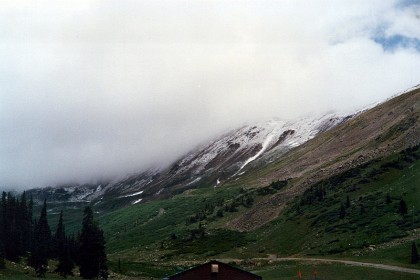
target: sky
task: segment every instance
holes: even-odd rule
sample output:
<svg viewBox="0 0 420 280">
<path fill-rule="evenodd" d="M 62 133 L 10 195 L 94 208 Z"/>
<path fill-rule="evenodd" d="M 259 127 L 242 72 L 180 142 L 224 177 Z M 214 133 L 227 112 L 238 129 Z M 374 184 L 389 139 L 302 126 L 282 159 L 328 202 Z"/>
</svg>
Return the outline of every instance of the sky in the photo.
<svg viewBox="0 0 420 280">
<path fill-rule="evenodd" d="M 330 111 L 349 112 L 383 100 L 420 83 L 420 0 L 284 0 L 280 1 L 192 0 L 71 0 L 0 0 L 0 188 L 18 189 L 68 183 L 81 183 L 120 177 L 153 166 L 164 166 L 193 148 L 218 134 L 246 123 L 274 118 L 292 119 L 305 115 Z"/>
</svg>

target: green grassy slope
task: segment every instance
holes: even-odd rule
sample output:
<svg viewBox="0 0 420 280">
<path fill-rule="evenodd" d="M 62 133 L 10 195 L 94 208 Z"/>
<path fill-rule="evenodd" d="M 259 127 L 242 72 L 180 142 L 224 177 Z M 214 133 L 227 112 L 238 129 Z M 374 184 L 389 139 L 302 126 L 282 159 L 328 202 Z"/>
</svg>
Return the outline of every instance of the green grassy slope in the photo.
<svg viewBox="0 0 420 280">
<path fill-rule="evenodd" d="M 125 274 L 133 276 L 160 277 L 175 272 L 177 266 L 188 267 L 188 262 L 195 263 L 210 259 L 252 259 L 256 257 L 302 255 L 312 255 L 380 262 L 418 268 L 409 264 L 411 241 L 420 239 L 420 233 L 413 230 L 420 228 L 420 147 L 412 149 L 367 163 L 319 182 L 291 202 L 277 219 L 254 231 L 248 232 L 239 232 L 226 229 L 226 224 L 234 218 L 244 214 L 258 202 L 288 187 L 287 181 L 275 182 L 263 188 L 253 189 L 243 185 L 234 185 L 217 188 L 201 188 L 188 191 L 168 199 L 145 202 L 107 213 L 97 213 L 95 218 L 105 232 L 111 268 L 115 269 L 119 258 L 122 262 Z M 401 276 L 396 274 L 369 269 L 322 265 L 319 269 L 339 279 L 355 279 L 340 277 L 338 272 L 350 270 L 357 275 L 371 274 L 374 279 L 399 279 L 388 275 Z M 284 264 L 268 265 L 260 270 L 265 279 L 285 279 L 292 276 L 299 264 L 295 264 L 289 270 Z M 66 209 L 64 213 L 70 230 L 76 231 L 83 211 Z M 405 216 L 398 213 L 401 197 L 406 201 L 408 212 Z M 344 206 L 345 216 L 340 218 L 340 205 Z M 53 216 L 50 220 L 53 230 L 55 226 Z M 310 267 L 302 266 L 309 271 Z"/>
<path fill-rule="evenodd" d="M 111 259 L 115 261 L 120 257 L 126 262 L 146 263 L 155 262 L 169 265 L 171 270 L 180 260 L 203 260 L 213 258 L 243 258 L 264 257 L 270 254 L 281 256 L 298 255 L 318 255 L 389 263 L 413 267 L 409 265 L 410 236 L 415 228 L 420 228 L 420 148 L 410 150 L 368 163 L 317 183 L 292 203 L 288 207 L 279 218 L 254 232 L 242 233 L 223 229 L 226 222 L 248 210 L 244 202 L 250 196 L 254 202 L 279 190 L 271 185 L 264 189 L 256 190 L 238 187 L 227 187 L 216 189 L 200 189 L 184 193 L 167 200 L 153 201 L 123 209 L 102 216 L 98 219 L 106 234 Z M 405 216 L 398 213 L 401 197 L 407 202 L 408 212 Z M 186 222 L 192 217 L 196 217 L 198 212 L 205 215 L 193 222 Z M 340 219 L 340 209 L 342 203 L 345 208 L 346 216 Z M 392 244 L 392 240 L 399 240 L 408 239 L 396 246 Z M 390 247 L 385 249 L 378 245 L 390 243 Z M 231 204 L 236 205 L 234 211 L 227 210 Z M 217 215 L 218 210 L 223 209 L 223 218 Z M 213 205 L 215 209 L 206 212 L 208 205 Z"/>
<path fill-rule="evenodd" d="M 410 231 L 420 227 L 420 157 L 419 148 L 417 150 L 392 156 L 385 159 L 374 161 L 320 182 L 306 191 L 302 197 L 297 199 L 281 217 L 258 231 L 260 241 L 255 244 L 253 248 L 267 248 L 267 253 L 276 253 L 282 255 L 287 255 L 299 253 L 324 255 L 342 253 L 354 250 L 361 250 L 373 244 L 378 244 L 407 236 Z M 404 217 L 398 213 L 400 198 L 405 200 L 408 206 L 408 212 Z M 340 208 L 343 203 L 345 211 L 345 217 L 340 219 Z"/>
<path fill-rule="evenodd" d="M 153 245 L 161 245 L 161 241 L 167 240 L 172 236 L 182 236 L 188 233 L 193 229 L 198 228 L 198 222 L 187 225 L 187 219 L 205 209 L 207 205 L 223 205 L 229 202 L 230 199 L 240 194 L 240 188 L 226 188 L 222 189 L 198 189 L 164 200 L 151 201 L 143 204 L 139 204 L 100 216 L 98 220 L 104 230 L 107 240 L 108 251 L 113 252 L 137 246 L 140 247 L 145 247 Z M 213 209 L 211 216 L 207 210 L 206 219 L 201 220 L 203 224 L 208 223 L 207 215 L 214 217 L 216 214 Z"/>
<path fill-rule="evenodd" d="M 358 279 L 381 280 L 412 280 L 419 279 L 420 275 L 389 271 L 385 271 L 373 268 L 348 266 L 340 264 L 319 264 L 295 262 L 284 262 L 259 268 L 254 272 L 263 277 L 264 280 L 299 279 L 298 274 L 299 270 L 302 274 L 302 279 L 318 279 L 351 280 Z"/>
</svg>

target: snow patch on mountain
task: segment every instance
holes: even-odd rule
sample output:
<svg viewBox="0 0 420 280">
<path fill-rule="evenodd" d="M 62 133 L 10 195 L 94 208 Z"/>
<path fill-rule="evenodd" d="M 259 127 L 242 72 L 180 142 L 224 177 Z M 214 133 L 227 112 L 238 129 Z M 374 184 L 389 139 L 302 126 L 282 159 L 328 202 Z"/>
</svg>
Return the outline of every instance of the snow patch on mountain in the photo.
<svg viewBox="0 0 420 280">
<path fill-rule="evenodd" d="M 268 135 L 262 146 L 262 149 L 255 155 L 250 158 L 242 165 L 237 173 L 239 173 L 245 166 L 259 157 L 267 148 L 272 141 L 275 135 L 271 134 L 269 135 Z"/>
<path fill-rule="evenodd" d="M 185 185 L 188 186 L 189 186 L 194 184 L 201 180 L 201 177 L 198 177 L 196 178 L 190 182 Z"/>
<path fill-rule="evenodd" d="M 417 89 L 420 89 L 420 84 L 417 85 L 407 89 L 400 93 L 399 94 L 399 95 L 413 91 Z"/>
<path fill-rule="evenodd" d="M 132 202 L 132 205 L 136 204 L 142 201 L 143 199 L 142 198 L 137 200 L 136 200 Z"/>
<path fill-rule="evenodd" d="M 377 106 L 395 98 L 406 93 L 419 89 L 420 89 L 420 84 L 417 85 L 412 87 L 411 87 L 403 91 L 397 93 L 382 101 L 378 101 L 370 104 L 364 107 L 358 111 L 355 115 L 355 116 L 367 111 Z"/>
<path fill-rule="evenodd" d="M 123 198 L 136 196 L 141 194 L 145 191 L 141 190 L 143 191 L 136 192 L 131 194 L 120 196 L 120 198 Z"/>
<path fill-rule="evenodd" d="M 189 154 L 177 163 L 176 167 L 173 171 L 173 174 L 182 174 L 189 171 L 193 174 L 198 175 L 210 168 L 226 168 L 223 163 L 230 162 L 231 167 L 237 164 L 238 168 L 236 172 L 236 175 L 250 163 L 263 156 L 267 153 L 271 154 L 279 150 L 285 151 L 298 146 L 313 138 L 320 132 L 330 129 L 343 121 L 345 117 L 333 113 L 329 113 L 321 116 L 309 117 L 302 118 L 295 120 L 283 120 L 275 119 L 268 121 L 244 126 L 225 135 L 208 145 Z"/>
</svg>

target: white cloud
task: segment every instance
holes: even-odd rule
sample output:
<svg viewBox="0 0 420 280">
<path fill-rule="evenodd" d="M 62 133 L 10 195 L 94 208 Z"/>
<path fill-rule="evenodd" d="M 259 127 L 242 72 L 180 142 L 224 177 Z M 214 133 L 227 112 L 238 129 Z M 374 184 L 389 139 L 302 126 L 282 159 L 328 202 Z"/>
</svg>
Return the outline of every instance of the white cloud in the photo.
<svg viewBox="0 0 420 280">
<path fill-rule="evenodd" d="M 0 8 L 0 93 L 0 161 L 1 185 L 53 184 L 69 180 L 83 181 L 109 175 L 116 176 L 135 171 L 154 163 L 172 160 L 200 142 L 222 131 L 247 121 L 276 117 L 290 118 L 316 111 L 336 109 L 349 111 L 386 98 L 419 82 L 420 54 L 413 48 L 399 48 L 390 53 L 372 40 L 378 30 L 389 36 L 397 34 L 419 39 L 418 6 L 403 6 L 397 1 L 138 1 L 102 1 L 86 0 L 64 1 L 28 1 L 2 1 Z"/>
<path fill-rule="evenodd" d="M 385 35 L 391 36 L 397 34 L 399 34 L 411 38 L 416 38 L 420 40 L 420 1 L 417 6 L 412 6 L 404 7 L 400 9 L 391 11 L 389 16 L 395 19 L 389 23 L 389 27 Z"/>
</svg>

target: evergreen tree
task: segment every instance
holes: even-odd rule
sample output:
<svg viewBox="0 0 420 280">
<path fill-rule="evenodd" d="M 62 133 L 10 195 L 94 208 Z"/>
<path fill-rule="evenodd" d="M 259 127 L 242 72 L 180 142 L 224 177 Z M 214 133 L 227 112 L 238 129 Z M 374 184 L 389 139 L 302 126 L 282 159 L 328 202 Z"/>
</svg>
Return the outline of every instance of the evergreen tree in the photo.
<svg viewBox="0 0 420 280">
<path fill-rule="evenodd" d="M 408 211 L 406 203 L 403 198 L 401 198 L 399 204 L 399 209 L 398 211 L 400 215 L 401 213 L 401 216 L 405 216 L 406 215 Z"/>
<path fill-rule="evenodd" d="M 63 222 L 63 212 L 61 210 L 58 224 L 57 229 L 54 235 L 54 253 L 58 259 L 59 263 L 55 271 L 65 278 L 69 275 L 73 275 L 72 271 L 74 267 L 74 263 L 71 254 L 70 248 L 69 239 L 66 238 L 65 233 L 65 228 Z"/>
<path fill-rule="evenodd" d="M 363 203 L 362 205 L 361 203 L 360 208 L 360 214 L 365 214 L 366 211 Z"/>
<path fill-rule="evenodd" d="M 32 247 L 31 254 L 28 260 L 29 264 L 34 268 L 36 273 L 38 277 L 44 277 L 47 270 L 48 264 L 48 259 L 51 253 L 51 231 L 48 224 L 47 217 L 47 207 L 46 200 L 44 200 L 44 203 L 39 220 L 35 226 L 33 242 Z"/>
<path fill-rule="evenodd" d="M 5 205 L 5 218 L 4 231 L 5 239 L 4 241 L 6 258 L 10 260 L 15 262 L 19 261 L 20 236 L 17 226 L 18 207 L 19 203 L 15 197 L 10 193 L 7 193 L 7 197 Z"/>
<path fill-rule="evenodd" d="M 5 192 L 2 193 L 1 205 L 0 228 L 0 259 L 4 259 L 7 258 L 6 247 L 7 239 L 7 224 L 8 226 L 7 219 L 7 196 Z"/>
<path fill-rule="evenodd" d="M 419 255 L 417 249 L 416 243 L 413 240 L 411 250 L 411 263 L 413 264 L 417 264 L 419 261 L 420 260 Z"/>
<path fill-rule="evenodd" d="M 0 213 L 0 257 L 2 256 L 12 261 L 19 261 L 20 257 L 26 254 L 30 248 L 30 246 L 32 235 L 32 228 L 31 219 L 29 215 L 26 197 L 26 192 L 22 193 L 20 200 L 10 193 L 3 192 L 1 200 Z"/>
<path fill-rule="evenodd" d="M 78 241 L 80 240 L 80 234 L 78 234 L 78 238 L 76 240 L 74 233 L 69 237 L 67 239 L 67 246 L 68 244 L 71 259 L 76 263 L 78 263 L 78 261 L 79 245 Z"/>
<path fill-rule="evenodd" d="M 0 256 L 0 269 L 5 269 L 6 267 L 5 260 L 3 256 Z"/>
<path fill-rule="evenodd" d="M 28 216 L 31 221 L 32 224 L 33 212 L 33 208 L 34 204 L 32 195 L 31 194 L 30 200 L 28 204 Z"/>
<path fill-rule="evenodd" d="M 54 258 L 58 258 L 60 253 L 64 251 L 64 246 L 66 242 L 65 229 L 64 230 L 63 217 L 63 211 L 60 212 L 59 220 L 56 231 L 53 238 L 53 256 Z"/>
<path fill-rule="evenodd" d="M 0 269 L 4 269 L 5 267 L 5 256 L 4 243 L 3 238 L 0 238 Z M 0 227 L 0 233 L 2 236 L 2 230 Z"/>
<path fill-rule="evenodd" d="M 3 210 L 4 212 L 3 206 L 3 202 L 2 200 L 0 207 L 0 269 L 4 269 L 5 267 L 5 257 L 6 257 L 5 253 L 5 249 L 4 238 L 5 238 L 4 231 L 4 225 L 3 218 L 4 220 Z"/>
<path fill-rule="evenodd" d="M 33 230 L 32 225 L 32 214 L 29 210 L 29 207 L 33 207 L 27 202 L 26 196 L 26 192 L 23 192 L 21 196 L 20 205 L 18 214 L 18 218 L 19 242 L 19 254 L 24 255 L 30 250 L 30 246 L 32 238 L 32 234 Z"/>
<path fill-rule="evenodd" d="M 339 215 L 340 219 L 344 219 L 345 215 L 346 217 L 346 212 L 344 204 L 342 203 L 340 207 L 340 210 Z"/>
<path fill-rule="evenodd" d="M 392 201 L 390 197 L 389 193 L 387 193 L 386 198 L 386 204 L 390 204 Z"/>
<path fill-rule="evenodd" d="M 350 201 L 350 199 L 348 195 L 347 194 L 345 207 L 348 208 L 351 206 Z"/>
<path fill-rule="evenodd" d="M 105 243 L 102 230 L 94 223 L 93 217 L 93 213 L 90 207 L 85 207 L 82 225 L 82 231 L 80 236 L 79 260 L 80 277 L 88 279 L 96 278 L 107 279 L 108 275 L 107 260 L 105 250 Z"/>
<path fill-rule="evenodd" d="M 63 249 L 64 250 L 59 253 L 59 263 L 55 271 L 65 278 L 69 275 L 73 275 L 73 270 L 75 266 L 71 254 L 70 247 L 68 242 L 65 242 Z"/>
</svg>

